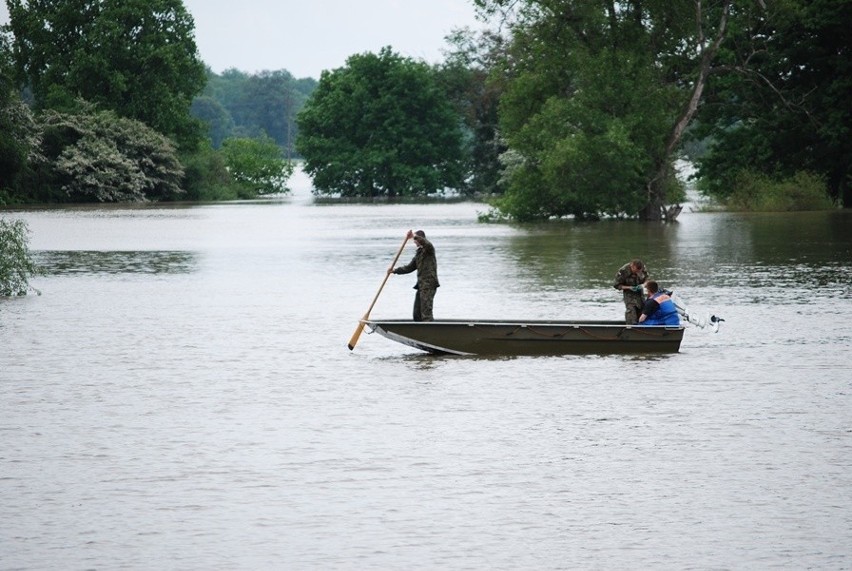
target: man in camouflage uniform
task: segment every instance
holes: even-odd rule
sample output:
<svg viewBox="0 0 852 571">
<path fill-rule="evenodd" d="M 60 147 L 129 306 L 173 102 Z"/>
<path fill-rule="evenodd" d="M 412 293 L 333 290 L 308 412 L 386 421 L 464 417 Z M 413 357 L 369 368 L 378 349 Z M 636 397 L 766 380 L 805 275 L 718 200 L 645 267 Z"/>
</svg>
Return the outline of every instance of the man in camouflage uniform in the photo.
<svg viewBox="0 0 852 571">
<path fill-rule="evenodd" d="M 635 259 L 620 268 L 617 273 L 613 286 L 617 289 L 623 291 L 623 298 L 625 306 L 625 320 L 628 325 L 637 324 L 643 308 L 645 300 L 642 284 L 649 278 L 644 263 L 639 259 Z"/>
<path fill-rule="evenodd" d="M 426 239 L 424 230 L 419 230 L 413 233 L 410 229 L 407 236 L 413 239 L 417 247 L 415 255 L 409 263 L 403 266 L 388 269 L 388 273 L 405 274 L 417 271 L 417 282 L 414 288 L 417 292 L 415 296 L 413 311 L 413 321 L 433 321 L 433 301 L 437 287 L 439 287 L 435 249 L 431 242 Z"/>
</svg>

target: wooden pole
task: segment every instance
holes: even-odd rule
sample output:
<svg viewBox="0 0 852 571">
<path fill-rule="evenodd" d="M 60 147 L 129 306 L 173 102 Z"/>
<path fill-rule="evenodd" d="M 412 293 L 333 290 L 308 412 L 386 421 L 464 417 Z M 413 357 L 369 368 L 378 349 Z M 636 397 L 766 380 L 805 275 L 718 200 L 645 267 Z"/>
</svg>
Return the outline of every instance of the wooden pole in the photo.
<svg viewBox="0 0 852 571">
<path fill-rule="evenodd" d="M 368 320 L 370 313 L 374 306 L 384 286 L 388 279 L 390 274 L 386 272 L 383 280 L 369 307 L 359 323 L 348 344 L 349 351 L 353 350 L 365 326 L 366 319 Z M 407 234 L 390 267 L 393 268 L 401 255 L 410 236 Z"/>
</svg>

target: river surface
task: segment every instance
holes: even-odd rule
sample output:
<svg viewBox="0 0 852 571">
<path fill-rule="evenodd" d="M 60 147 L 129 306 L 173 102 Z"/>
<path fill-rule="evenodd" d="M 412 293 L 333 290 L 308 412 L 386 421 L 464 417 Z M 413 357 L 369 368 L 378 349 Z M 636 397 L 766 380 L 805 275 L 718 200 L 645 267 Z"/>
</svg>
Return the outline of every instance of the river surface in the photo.
<svg viewBox="0 0 852 571">
<path fill-rule="evenodd" d="M 309 198 L 309 181 L 300 175 L 294 196 L 279 200 L 194 206 L 84 207 L 0 212 L 3 218 L 24 218 L 31 229 L 30 246 L 47 273 L 31 282 L 42 294 L 0 300 L 0 570 L 146 569 L 209 570 L 290 569 L 851 569 L 852 553 L 852 213 L 742 214 L 685 211 L 674 225 L 614 221 L 526 226 L 479 224 L 484 204 L 318 205 Z M 622 318 L 623 306 L 611 283 L 618 266 L 639 255 L 654 278 L 679 292 L 693 311 L 712 312 L 726 319 L 716 334 L 689 325 L 680 353 L 666 356 L 586 356 L 521 358 L 433 357 L 366 332 L 351 353 L 346 346 L 409 229 L 424 229 L 437 248 L 441 286 L 434 302 L 437 318 Z M 411 311 L 413 277 L 391 275 L 372 312 L 372 317 L 407 318 Z"/>
</svg>

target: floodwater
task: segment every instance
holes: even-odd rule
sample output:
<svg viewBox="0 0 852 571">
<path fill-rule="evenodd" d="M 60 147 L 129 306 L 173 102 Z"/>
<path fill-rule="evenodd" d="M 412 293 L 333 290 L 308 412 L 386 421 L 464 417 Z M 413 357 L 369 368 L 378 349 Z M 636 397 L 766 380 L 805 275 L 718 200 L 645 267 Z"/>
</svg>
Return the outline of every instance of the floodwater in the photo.
<svg viewBox="0 0 852 571">
<path fill-rule="evenodd" d="M 0 300 L 0 569 L 407 569 L 850 569 L 852 559 L 852 213 L 738 214 L 684 211 L 677 224 L 653 225 L 618 221 L 517 226 L 478 224 L 483 204 L 377 205 L 316 205 L 307 194 L 310 182 L 299 176 L 295 196 L 273 201 L 186 206 L 71 208 L 0 212 L 0 216 L 27 220 L 34 252 L 48 273 L 31 281 L 42 294 Z M 662 286 L 674 288 L 694 311 L 717 313 L 726 320 L 717 334 L 689 326 L 679 354 L 662 356 L 588 356 L 491 359 L 429 356 L 366 332 L 351 353 L 345 345 L 370 304 L 408 229 L 424 229 L 437 248 L 441 285 L 434 304 L 437 318 L 621 318 L 624 308 L 610 283 L 619 265 L 639 255 Z M 373 317 L 408 317 L 414 278 L 391 275 L 372 312 Z"/>
</svg>

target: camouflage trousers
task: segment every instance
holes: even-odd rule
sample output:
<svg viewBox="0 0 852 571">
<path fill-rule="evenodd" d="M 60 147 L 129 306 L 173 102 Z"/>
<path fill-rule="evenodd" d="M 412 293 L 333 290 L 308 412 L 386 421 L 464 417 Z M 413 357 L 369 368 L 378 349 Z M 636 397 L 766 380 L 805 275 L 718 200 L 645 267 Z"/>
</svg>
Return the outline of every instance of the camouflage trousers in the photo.
<svg viewBox="0 0 852 571">
<path fill-rule="evenodd" d="M 637 324 L 642 312 L 643 306 L 632 303 L 625 301 L 625 320 L 626 324 L 631 325 Z"/>
<path fill-rule="evenodd" d="M 433 302 L 436 291 L 435 287 L 420 287 L 416 292 L 413 309 L 413 321 L 433 321 Z"/>
</svg>

